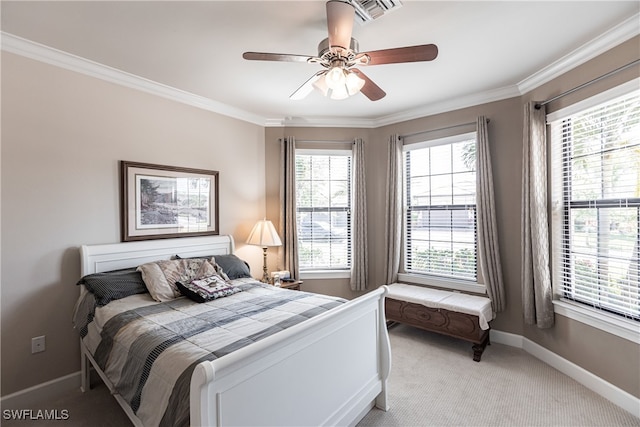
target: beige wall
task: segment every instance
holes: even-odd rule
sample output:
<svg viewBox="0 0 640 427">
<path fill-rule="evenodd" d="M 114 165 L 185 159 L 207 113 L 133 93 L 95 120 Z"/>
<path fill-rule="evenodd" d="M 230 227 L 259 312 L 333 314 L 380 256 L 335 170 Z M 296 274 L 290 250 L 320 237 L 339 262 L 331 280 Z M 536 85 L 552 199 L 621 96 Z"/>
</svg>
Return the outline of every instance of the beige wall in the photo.
<svg viewBox="0 0 640 427">
<path fill-rule="evenodd" d="M 366 142 L 370 288 L 383 284 L 385 183 L 388 136 L 394 133 L 407 134 L 475 121 L 478 114 L 488 116 L 502 264 L 507 296 L 507 309 L 492 323 L 495 329 L 524 336 L 640 398 L 640 346 L 559 315 L 555 327 L 545 331 L 522 324 L 520 277 L 520 198 L 523 103 L 530 99 L 543 100 L 638 58 L 638 37 L 521 97 L 481 105 L 373 129 L 333 128 L 262 128 L 3 53 L 2 66 L 2 395 L 78 370 L 77 335 L 71 330 L 70 315 L 77 292 L 75 284 L 79 273 L 78 244 L 118 242 L 117 160 L 122 159 L 220 170 L 221 233 L 233 233 L 242 256 L 250 260 L 253 271 L 261 271 L 261 252 L 252 247 L 240 247 L 254 221 L 264 214 L 277 224 L 279 213 L 278 202 L 279 138 L 293 135 L 299 140 L 346 140 L 361 136 Z M 348 279 L 326 281 L 306 280 L 302 289 L 351 298 L 358 295 L 349 289 Z M 637 71 L 630 70 L 550 105 L 550 111 L 638 75 Z M 31 356 L 30 337 L 47 334 L 47 352 Z M 269 269 L 279 268 L 275 249 L 269 251 Z M 236 167 L 241 157 L 243 168 Z"/>
<path fill-rule="evenodd" d="M 522 145 L 522 110 L 519 98 L 507 100 L 373 129 L 335 128 L 267 128 L 265 134 L 266 158 L 271 160 L 273 165 L 279 164 L 279 150 L 278 137 L 293 136 L 298 140 L 348 140 L 359 136 L 365 140 L 368 223 L 369 289 L 375 288 L 385 283 L 384 270 L 385 259 L 384 238 L 384 220 L 386 205 L 386 173 L 388 153 L 388 137 L 395 133 L 403 135 L 430 129 L 436 129 L 475 121 L 478 115 L 485 115 L 490 119 L 489 128 L 492 153 L 496 158 L 494 162 L 494 181 L 496 196 L 497 219 L 501 229 L 500 237 L 505 281 L 514 285 L 507 294 L 508 306 L 512 308 L 494 322 L 495 328 L 522 335 L 521 314 L 517 307 L 521 297 L 519 285 L 520 265 L 519 253 L 520 198 L 520 186 L 521 174 L 520 161 Z M 351 298 L 360 294 L 350 290 L 348 279 L 330 280 L 304 280 L 303 289 Z M 278 168 L 268 166 L 266 178 L 267 213 L 274 222 L 279 220 L 278 204 L 279 187 L 278 180 Z M 516 232 L 515 239 L 512 230 Z"/>
<path fill-rule="evenodd" d="M 75 286 L 80 274 L 79 245 L 119 242 L 119 225 L 118 160 L 126 160 L 215 170 L 219 170 L 220 232 L 234 235 L 239 253 L 251 262 L 253 272 L 262 270 L 261 248 L 242 246 L 250 229 L 265 213 L 264 174 L 264 128 L 136 91 L 3 52 L 2 57 L 2 146 L 1 158 L 2 208 L 1 330 L 2 396 L 79 370 L 79 348 L 77 332 L 72 329 L 71 314 L 79 289 Z M 46 335 L 46 352 L 31 355 L 31 337 Z"/>
<path fill-rule="evenodd" d="M 535 327 L 525 326 L 524 336 L 604 379 L 635 396 L 640 398 L 640 346 L 634 343 L 565 317 L 556 315 L 556 324 L 554 328 L 542 330 Z M 636 37 L 523 96 L 522 104 L 531 100 L 542 100 L 549 99 L 580 84 L 590 81 L 608 72 L 638 59 L 639 55 L 640 37 Z M 552 112 L 586 98 L 640 76 L 640 70 L 637 66 L 628 69 L 547 105 L 547 112 Z"/>
<path fill-rule="evenodd" d="M 431 129 L 438 129 L 466 123 L 475 122 L 478 116 L 483 115 L 489 119 L 488 130 L 492 160 L 494 187 L 500 250 L 507 302 L 507 308 L 493 323 L 493 327 L 499 330 L 516 334 L 522 334 L 520 306 L 521 295 L 519 283 L 520 277 L 520 195 L 521 169 L 520 162 L 522 146 L 522 110 L 518 97 L 401 123 L 378 129 L 378 140 L 374 142 L 372 149 L 377 153 L 371 156 L 377 163 L 375 168 L 384 171 L 387 157 L 386 139 L 392 134 L 404 135 Z M 377 258 L 379 262 L 373 262 L 375 284 L 384 283 L 382 258 Z M 379 232 L 374 244 L 377 257 L 384 256 L 383 247 L 384 235 Z M 380 209 L 372 209 L 376 214 L 375 222 L 379 225 L 373 229 L 383 230 L 384 211 Z M 384 188 L 384 176 L 375 176 L 375 183 L 369 183 L 368 188 Z M 385 204 L 384 196 L 380 193 L 372 203 Z"/>
<path fill-rule="evenodd" d="M 372 131 L 368 129 L 340 128 L 311 128 L 293 127 L 291 128 L 266 128 L 265 133 L 265 156 L 268 162 L 266 173 L 266 195 L 267 199 L 266 208 L 268 217 L 278 224 L 279 218 L 279 190 L 280 148 L 279 139 L 285 137 L 295 137 L 297 141 L 350 141 L 360 137 L 365 141 L 370 141 Z M 305 291 L 321 293 L 350 299 L 360 295 L 364 292 L 354 292 L 350 290 L 349 279 L 322 280 L 318 279 L 305 279 L 300 289 Z M 371 168 L 374 162 L 370 162 L 367 155 L 366 175 L 380 173 Z M 279 263 L 278 269 L 284 268 Z M 334 143 L 329 147 L 337 147 Z M 276 262 L 274 259 L 274 267 Z"/>
<path fill-rule="evenodd" d="M 266 129 L 266 158 L 277 164 L 278 156 L 277 139 L 283 136 L 294 136 L 298 139 L 334 140 L 361 136 L 366 141 L 369 259 L 369 289 L 384 284 L 385 251 L 384 246 L 384 219 L 386 203 L 385 192 L 388 137 L 393 134 L 404 135 L 472 122 L 481 114 L 491 119 L 488 128 L 493 167 L 493 176 L 502 267 L 508 307 L 491 323 L 494 329 L 523 336 L 597 375 L 632 395 L 640 397 L 640 346 L 629 341 L 559 315 L 556 326 L 548 331 L 524 325 L 521 304 L 520 266 L 521 262 L 520 219 L 521 204 L 523 104 L 530 99 L 544 100 L 637 59 L 639 41 L 637 37 L 524 96 L 453 111 L 373 129 L 311 128 Z M 614 86 L 637 76 L 639 71 L 635 68 L 552 104 L 550 110 L 592 95 L 598 91 Z M 309 290 L 343 296 L 349 298 L 358 294 L 350 291 L 348 279 L 327 281 L 305 281 L 304 286 Z M 267 210 L 275 222 L 278 217 L 278 193 L 277 168 L 267 168 Z"/>
</svg>

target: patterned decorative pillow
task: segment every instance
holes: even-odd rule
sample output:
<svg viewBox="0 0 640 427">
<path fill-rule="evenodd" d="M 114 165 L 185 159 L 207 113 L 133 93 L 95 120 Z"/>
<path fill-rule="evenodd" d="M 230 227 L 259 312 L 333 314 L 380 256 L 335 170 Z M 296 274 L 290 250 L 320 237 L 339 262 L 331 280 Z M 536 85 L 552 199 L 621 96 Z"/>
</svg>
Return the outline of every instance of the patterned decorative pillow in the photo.
<svg viewBox="0 0 640 427">
<path fill-rule="evenodd" d="M 202 279 L 194 280 L 189 283 L 185 283 L 177 282 L 176 284 L 181 293 L 194 301 L 201 303 L 219 298 L 225 297 L 242 291 L 239 287 L 228 284 L 223 278 L 216 274 Z"/>
<path fill-rule="evenodd" d="M 179 259 L 175 260 L 162 260 L 140 265 L 137 270 L 142 273 L 142 277 L 153 299 L 160 302 L 169 301 L 182 295 L 176 286 L 176 282 L 186 283 L 190 283 L 191 281 L 215 275 L 216 271 L 214 265 L 205 259 Z"/>
<path fill-rule="evenodd" d="M 224 272 L 221 266 L 217 264 L 214 257 L 212 256 L 198 256 L 194 257 L 184 258 L 177 254 L 175 254 L 173 259 L 206 259 L 210 261 L 214 266 L 218 275 L 220 275 L 223 279 L 228 281 L 228 280 L 232 279 Z"/>
</svg>

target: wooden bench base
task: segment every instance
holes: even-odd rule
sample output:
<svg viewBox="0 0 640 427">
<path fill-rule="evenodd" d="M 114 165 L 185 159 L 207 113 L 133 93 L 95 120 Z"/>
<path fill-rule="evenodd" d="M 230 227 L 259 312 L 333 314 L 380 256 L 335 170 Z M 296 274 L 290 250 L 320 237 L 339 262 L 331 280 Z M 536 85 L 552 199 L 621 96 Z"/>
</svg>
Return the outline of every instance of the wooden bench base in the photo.
<svg viewBox="0 0 640 427">
<path fill-rule="evenodd" d="M 430 308 L 422 305 L 390 298 L 385 299 L 385 310 L 387 321 L 402 323 L 426 330 L 443 334 L 468 341 L 473 343 L 473 360 L 479 362 L 485 348 L 489 343 L 489 330 L 480 329 L 478 316 L 441 309 Z"/>
</svg>

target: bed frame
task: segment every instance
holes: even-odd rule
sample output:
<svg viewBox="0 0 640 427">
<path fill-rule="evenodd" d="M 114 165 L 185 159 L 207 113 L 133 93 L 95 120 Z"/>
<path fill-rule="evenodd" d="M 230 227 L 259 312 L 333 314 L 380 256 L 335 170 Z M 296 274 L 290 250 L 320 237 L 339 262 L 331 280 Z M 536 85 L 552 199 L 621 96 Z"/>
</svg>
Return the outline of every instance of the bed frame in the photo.
<svg viewBox="0 0 640 427">
<path fill-rule="evenodd" d="M 211 362 L 203 362 L 197 366 L 191 378 L 190 405 L 191 426 L 269 425 L 273 426 L 354 425 L 374 406 L 388 411 L 387 384 L 391 361 L 390 345 L 386 327 L 384 303 L 387 290 L 384 286 L 345 304 Z M 214 236 L 130 242 L 101 245 L 81 246 L 81 275 L 130 267 L 161 259 L 168 259 L 177 254 L 183 257 L 234 253 L 234 244 L 232 236 Z M 90 389 L 89 374 L 92 365 L 135 425 L 143 425 L 97 365 L 81 340 L 82 391 Z"/>
</svg>

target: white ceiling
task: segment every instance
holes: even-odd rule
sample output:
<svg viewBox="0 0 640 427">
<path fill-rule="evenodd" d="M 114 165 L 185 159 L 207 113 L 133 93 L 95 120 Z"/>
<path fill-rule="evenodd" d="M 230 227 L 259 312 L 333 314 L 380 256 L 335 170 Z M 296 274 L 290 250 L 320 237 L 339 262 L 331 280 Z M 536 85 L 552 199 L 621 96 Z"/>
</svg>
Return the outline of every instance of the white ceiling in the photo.
<svg viewBox="0 0 640 427">
<path fill-rule="evenodd" d="M 419 1 L 405 0 L 402 7 L 366 25 L 354 24 L 353 37 L 359 41 L 361 51 L 434 43 L 439 46 L 439 56 L 432 62 L 381 65 L 362 68 L 388 95 L 376 103 L 359 94 L 346 100 L 334 101 L 313 92 L 305 100 L 293 101 L 287 97 L 321 67 L 313 64 L 242 60 L 242 52 L 254 51 L 316 55 L 318 43 L 327 36 L 324 1 L 104 1 L 14 1 L 1 1 L 1 24 L 5 50 L 14 36 L 54 48 L 154 82 L 145 82 L 199 100 L 208 108 L 261 124 L 319 125 L 380 125 L 516 95 L 528 90 L 638 33 L 640 1 L 466 1 Z"/>
</svg>

